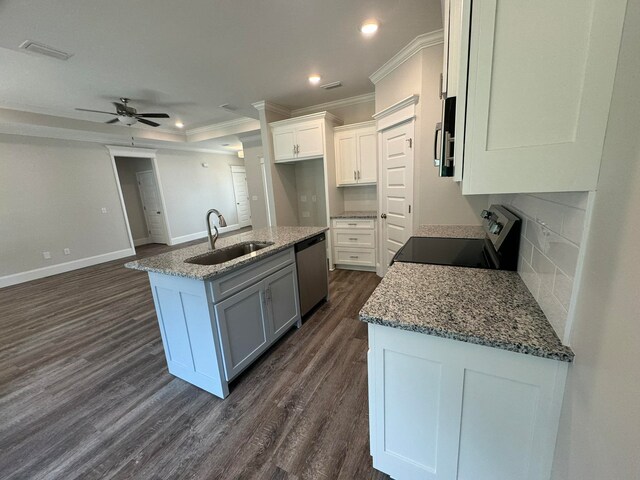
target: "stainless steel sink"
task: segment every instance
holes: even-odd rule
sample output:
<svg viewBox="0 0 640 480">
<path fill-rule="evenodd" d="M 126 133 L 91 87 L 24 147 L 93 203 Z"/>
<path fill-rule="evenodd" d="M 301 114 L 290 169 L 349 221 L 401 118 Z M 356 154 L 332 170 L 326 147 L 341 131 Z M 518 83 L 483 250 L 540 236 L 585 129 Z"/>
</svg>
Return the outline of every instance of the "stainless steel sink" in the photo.
<svg viewBox="0 0 640 480">
<path fill-rule="evenodd" d="M 201 265 L 214 265 L 226 262 L 257 251 L 272 245 L 275 244 L 272 242 L 245 242 L 228 247 L 222 248 L 200 255 L 186 259 L 185 263 Z"/>
</svg>

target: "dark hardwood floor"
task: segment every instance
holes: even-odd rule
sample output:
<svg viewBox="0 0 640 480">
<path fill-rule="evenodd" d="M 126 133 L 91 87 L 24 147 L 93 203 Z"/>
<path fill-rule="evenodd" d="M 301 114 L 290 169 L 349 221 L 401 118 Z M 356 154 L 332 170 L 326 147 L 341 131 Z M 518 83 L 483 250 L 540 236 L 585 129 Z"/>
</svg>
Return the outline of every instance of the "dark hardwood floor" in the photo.
<svg viewBox="0 0 640 480">
<path fill-rule="evenodd" d="M 331 301 L 318 309 L 299 330 L 292 330 L 234 383 L 229 398 L 222 400 L 168 374 L 146 273 L 123 269 L 124 259 L 0 290 L 0 477 L 4 479 L 177 479 L 384 479 L 389 477 L 373 470 L 369 453 L 366 354 L 367 346 L 366 325 L 357 320 L 357 312 L 379 282 L 375 274 L 340 270 L 330 275 Z M 169 250 L 167 246 L 151 245 L 138 248 L 138 258 Z"/>
</svg>

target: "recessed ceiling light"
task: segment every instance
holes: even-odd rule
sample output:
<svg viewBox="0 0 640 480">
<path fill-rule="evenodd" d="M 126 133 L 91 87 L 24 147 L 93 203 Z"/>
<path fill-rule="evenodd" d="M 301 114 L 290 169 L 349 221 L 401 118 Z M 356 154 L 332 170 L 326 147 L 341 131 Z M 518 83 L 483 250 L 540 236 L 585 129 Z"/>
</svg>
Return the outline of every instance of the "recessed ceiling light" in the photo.
<svg viewBox="0 0 640 480">
<path fill-rule="evenodd" d="M 366 20 L 360 27 L 360 32 L 364 35 L 368 36 L 372 35 L 376 33 L 379 27 L 378 21 L 374 20 Z"/>
<path fill-rule="evenodd" d="M 178 120 L 175 124 L 176 127 L 181 129 L 181 128 L 185 127 L 184 126 L 183 122 L 179 121 Z"/>
<path fill-rule="evenodd" d="M 311 84 L 318 84 L 321 80 L 321 76 L 317 74 L 313 74 L 309 76 L 308 79 Z"/>
</svg>

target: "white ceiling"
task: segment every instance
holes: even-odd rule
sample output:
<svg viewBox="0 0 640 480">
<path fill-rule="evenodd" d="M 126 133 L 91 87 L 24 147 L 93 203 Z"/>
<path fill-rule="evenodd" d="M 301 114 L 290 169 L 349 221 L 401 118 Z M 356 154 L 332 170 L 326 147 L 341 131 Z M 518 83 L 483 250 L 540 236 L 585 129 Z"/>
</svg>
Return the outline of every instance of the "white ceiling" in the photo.
<svg viewBox="0 0 640 480">
<path fill-rule="evenodd" d="M 182 120 L 188 128 L 231 120 L 241 116 L 258 116 L 251 103 L 265 99 L 295 109 L 370 92 L 374 89 L 367 77 L 418 35 L 442 28 L 440 0 L 192 0 L 187 2 L 163 0 L 28 0 L 0 0 L 0 104 L 8 107 L 95 121 L 107 120 L 104 116 L 74 112 L 75 107 L 112 111 L 111 102 L 122 96 L 130 97 L 138 111 L 167 111 L 173 118 L 162 122 L 163 127 L 172 127 L 175 120 Z M 20 52 L 18 46 L 27 38 L 73 54 L 67 62 Z M 345 86 L 328 92 L 309 85 L 307 75 L 316 72 L 322 75 L 322 83 L 340 80 Z M 373 38 L 364 38 L 358 31 L 359 23 L 368 18 L 377 18 L 382 26 Z M 238 109 L 230 114 L 216 106 L 227 103 Z"/>
</svg>

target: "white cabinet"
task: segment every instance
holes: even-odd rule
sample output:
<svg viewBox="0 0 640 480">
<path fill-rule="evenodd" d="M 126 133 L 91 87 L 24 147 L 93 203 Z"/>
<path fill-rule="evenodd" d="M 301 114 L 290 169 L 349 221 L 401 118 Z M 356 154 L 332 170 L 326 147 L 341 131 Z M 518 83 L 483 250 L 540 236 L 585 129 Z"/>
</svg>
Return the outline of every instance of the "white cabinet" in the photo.
<svg viewBox="0 0 640 480">
<path fill-rule="evenodd" d="M 274 147 L 274 158 L 275 162 L 288 162 L 323 157 L 325 152 L 325 143 L 324 120 L 320 119 L 308 121 L 293 118 L 278 122 L 271 123 Z"/>
<path fill-rule="evenodd" d="M 370 438 L 373 467 L 399 480 L 423 479 L 432 480 L 549 480 L 551 470 L 568 363 L 377 325 L 369 324 L 369 374 Z"/>
<path fill-rule="evenodd" d="M 336 180 L 338 186 L 362 185 L 369 185 L 377 183 L 377 134 L 374 122 L 363 122 L 363 123 L 334 128 L 334 134 L 336 169 Z"/>
<path fill-rule="evenodd" d="M 375 269 L 376 263 L 376 240 L 375 221 L 370 219 L 340 218 L 332 220 L 333 250 L 333 259 L 337 268 L 346 269 L 369 270 Z"/>
<path fill-rule="evenodd" d="M 449 97 L 456 94 L 455 177 L 462 180 L 463 194 L 571 191 L 595 190 L 597 182 L 626 4 L 626 0 L 569 0 L 562 2 L 547 0 L 532 2 L 524 0 L 496 1 L 449 0 L 449 16 L 447 44 L 448 57 Z M 458 63 L 457 87 L 452 58 Z"/>
</svg>

